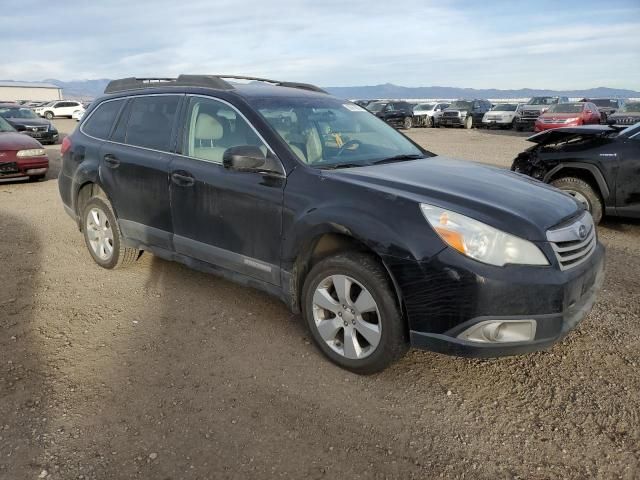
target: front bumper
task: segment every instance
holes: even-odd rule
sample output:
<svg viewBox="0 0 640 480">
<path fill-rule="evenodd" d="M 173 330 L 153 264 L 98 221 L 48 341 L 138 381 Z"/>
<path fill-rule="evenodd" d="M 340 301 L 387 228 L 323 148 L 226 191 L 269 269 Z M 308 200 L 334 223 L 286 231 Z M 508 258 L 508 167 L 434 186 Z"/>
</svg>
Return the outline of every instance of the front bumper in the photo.
<svg viewBox="0 0 640 480">
<path fill-rule="evenodd" d="M 49 166 L 49 161 L 47 157 L 34 157 L 30 158 L 23 158 L 9 162 L 2 162 L 5 164 L 12 164 L 11 168 L 0 168 L 0 181 L 5 181 L 23 179 L 30 177 L 41 176 L 47 173 Z"/>
<path fill-rule="evenodd" d="M 574 268 L 562 271 L 555 267 L 508 266 L 500 268 L 478 263 L 446 248 L 430 262 L 412 264 L 407 261 L 386 262 L 401 292 L 409 325 L 411 343 L 413 347 L 459 356 L 496 357 L 523 353 L 545 349 L 565 337 L 591 310 L 604 279 L 604 248 L 599 243 L 590 258 Z M 535 337 L 532 341 L 505 343 L 471 342 L 457 337 L 474 324 L 491 320 L 530 320 L 536 321 Z"/>
<path fill-rule="evenodd" d="M 440 118 L 439 116 L 438 124 L 442 126 L 448 127 L 449 126 L 454 126 L 458 127 L 463 126 L 466 119 L 466 115 L 465 117 L 457 116 L 459 117 L 451 117 L 441 116 Z"/>
<path fill-rule="evenodd" d="M 42 143 L 53 143 L 57 142 L 59 138 L 59 134 L 57 131 L 53 132 L 52 131 L 38 132 L 33 132 L 27 131 L 22 133 L 30 136 L 34 138 Z"/>
</svg>

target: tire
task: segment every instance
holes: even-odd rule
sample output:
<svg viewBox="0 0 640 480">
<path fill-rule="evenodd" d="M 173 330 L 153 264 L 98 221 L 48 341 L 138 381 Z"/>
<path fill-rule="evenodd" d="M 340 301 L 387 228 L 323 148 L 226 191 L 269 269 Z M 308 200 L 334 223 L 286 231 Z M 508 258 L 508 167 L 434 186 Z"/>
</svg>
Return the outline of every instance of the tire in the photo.
<svg viewBox="0 0 640 480">
<path fill-rule="evenodd" d="M 29 176 L 28 181 L 31 182 L 37 182 L 42 180 L 45 178 L 46 174 L 41 174 L 39 175 L 35 175 Z"/>
<path fill-rule="evenodd" d="M 89 199 L 82 208 L 82 230 L 87 248 L 94 261 L 100 266 L 106 269 L 113 269 L 127 266 L 135 262 L 140 257 L 140 251 L 136 249 L 122 246 L 121 242 L 122 236 L 113 210 L 109 202 L 105 198 L 93 196 Z M 100 222 L 93 222 L 100 226 L 107 227 L 111 233 L 111 254 L 104 256 L 100 256 L 99 250 L 92 246 L 92 241 L 104 244 L 104 238 L 108 240 L 108 236 L 103 234 L 97 241 L 91 232 L 97 231 L 90 224 L 89 215 L 93 215 L 97 209 L 100 213 Z"/>
<path fill-rule="evenodd" d="M 425 128 L 433 128 L 434 126 L 434 120 L 431 116 L 427 115 L 426 114 L 425 124 Z"/>
<path fill-rule="evenodd" d="M 550 184 L 570 194 L 582 203 L 585 203 L 593 218 L 594 223 L 597 224 L 601 221 L 603 214 L 603 202 L 599 193 L 587 182 L 579 178 L 573 177 L 563 177 L 555 179 Z"/>
<path fill-rule="evenodd" d="M 413 122 L 411 117 L 405 117 L 403 120 L 403 128 L 409 130 L 407 129 L 411 129 L 413 125 Z"/>
<path fill-rule="evenodd" d="M 517 132 L 521 132 L 523 131 L 523 127 L 517 123 L 516 124 L 515 122 L 514 127 Z"/>
<path fill-rule="evenodd" d="M 45 112 L 44 116 L 47 120 L 51 120 L 55 117 L 54 116 L 53 112 L 49 111 L 47 111 L 48 112 Z"/>
<path fill-rule="evenodd" d="M 465 129 L 469 129 L 473 128 L 473 117 L 469 115 L 468 115 L 465 120 L 464 127 Z"/>
<path fill-rule="evenodd" d="M 302 295 L 302 307 L 303 317 L 315 344 L 331 361 L 345 369 L 358 374 L 370 374 L 379 372 L 404 355 L 408 348 L 408 337 L 405 324 L 393 290 L 384 268 L 373 256 L 355 252 L 347 252 L 326 258 L 314 266 L 305 279 Z M 333 282 L 337 278 L 348 278 L 354 282 L 346 288 L 348 300 L 342 305 Z M 362 302 L 364 311 L 359 313 L 357 305 L 365 293 L 369 293 L 370 302 Z M 360 333 L 364 331 L 368 333 L 375 332 L 369 338 L 378 343 L 374 346 Z M 317 302 L 327 299 L 330 310 L 321 308 Z M 326 325 L 324 337 L 320 332 L 318 324 Z M 351 338 L 351 348 L 347 349 L 346 338 Z M 371 300 L 376 310 L 371 310 Z"/>
</svg>

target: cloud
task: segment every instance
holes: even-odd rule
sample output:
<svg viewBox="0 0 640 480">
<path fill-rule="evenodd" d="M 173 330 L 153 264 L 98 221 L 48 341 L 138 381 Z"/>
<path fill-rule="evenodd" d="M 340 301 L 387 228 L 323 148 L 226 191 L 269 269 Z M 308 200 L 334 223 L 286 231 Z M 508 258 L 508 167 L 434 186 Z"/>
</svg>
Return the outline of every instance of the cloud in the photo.
<svg viewBox="0 0 640 480">
<path fill-rule="evenodd" d="M 545 5 L 524 5 L 520 2 L 499 2 L 479 7 L 480 3 L 409 0 L 398 2 L 357 0 L 348 2 L 334 0 L 316 1 L 209 0 L 137 2 L 114 0 L 98 2 L 65 2 L 65 14 L 59 4 L 26 0 L 5 14 L 0 69 L 0 78 L 21 80 L 107 78 L 130 76 L 176 75 L 180 73 L 237 73 L 312 82 L 332 86 L 391 82 L 406 85 L 446 85 L 476 87 L 516 88 L 520 87 L 579 88 L 602 85 L 640 89 L 640 7 L 632 1 L 610 2 L 611 9 L 603 9 L 600 2 L 567 2 L 552 4 L 553 15 L 540 15 Z M 56 28 L 42 28 L 42 18 L 56 19 Z"/>
</svg>

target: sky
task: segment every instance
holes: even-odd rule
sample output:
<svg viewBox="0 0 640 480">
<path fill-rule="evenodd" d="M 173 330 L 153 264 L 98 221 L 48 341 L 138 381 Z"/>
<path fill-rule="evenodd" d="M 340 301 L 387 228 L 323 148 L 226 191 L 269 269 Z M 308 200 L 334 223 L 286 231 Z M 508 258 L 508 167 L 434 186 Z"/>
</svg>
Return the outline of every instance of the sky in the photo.
<svg viewBox="0 0 640 480">
<path fill-rule="evenodd" d="M 174 76 L 181 73 L 239 74 L 313 83 L 324 86 L 350 86 L 389 83 L 406 86 L 446 86 L 480 88 L 522 88 L 581 89 L 601 86 L 640 90 L 640 0 L 535 0 L 398 0 L 198 0 L 178 1 L 108 0 L 82 1 L 0 0 L 0 79 L 38 81 L 45 79 L 74 80 L 139 76 Z"/>
</svg>

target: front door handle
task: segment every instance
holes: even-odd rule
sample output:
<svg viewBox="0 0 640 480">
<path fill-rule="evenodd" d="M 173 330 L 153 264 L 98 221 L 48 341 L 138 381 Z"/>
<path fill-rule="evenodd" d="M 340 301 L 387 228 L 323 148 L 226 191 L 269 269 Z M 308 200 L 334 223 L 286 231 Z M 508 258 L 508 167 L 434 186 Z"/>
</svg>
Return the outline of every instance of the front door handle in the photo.
<svg viewBox="0 0 640 480">
<path fill-rule="evenodd" d="M 195 180 L 193 176 L 187 172 L 181 171 L 171 173 L 171 178 L 173 182 L 179 186 L 186 187 L 190 187 L 195 184 Z"/>
<path fill-rule="evenodd" d="M 114 155 L 110 154 L 106 154 L 105 156 L 104 154 L 104 160 L 107 167 L 114 169 L 119 167 L 120 163 L 120 162 Z"/>
</svg>

